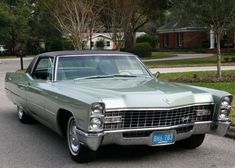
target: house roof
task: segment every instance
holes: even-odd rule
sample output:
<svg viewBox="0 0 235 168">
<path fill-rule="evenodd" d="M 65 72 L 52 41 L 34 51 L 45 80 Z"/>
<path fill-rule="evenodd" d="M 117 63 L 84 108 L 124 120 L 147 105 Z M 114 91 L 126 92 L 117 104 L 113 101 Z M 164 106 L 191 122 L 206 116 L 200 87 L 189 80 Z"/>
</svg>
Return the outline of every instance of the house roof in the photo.
<svg viewBox="0 0 235 168">
<path fill-rule="evenodd" d="M 99 37 L 103 37 L 108 39 L 112 39 L 110 34 L 108 33 L 95 33 L 92 37 L 92 39 Z"/>
<path fill-rule="evenodd" d="M 170 22 L 166 23 L 166 24 L 162 26 L 157 29 L 157 32 L 161 34 L 161 33 L 165 33 L 180 32 L 191 32 L 200 31 L 204 31 L 208 30 L 204 27 L 201 27 L 197 25 L 193 24 L 188 24 L 176 22 Z"/>
</svg>

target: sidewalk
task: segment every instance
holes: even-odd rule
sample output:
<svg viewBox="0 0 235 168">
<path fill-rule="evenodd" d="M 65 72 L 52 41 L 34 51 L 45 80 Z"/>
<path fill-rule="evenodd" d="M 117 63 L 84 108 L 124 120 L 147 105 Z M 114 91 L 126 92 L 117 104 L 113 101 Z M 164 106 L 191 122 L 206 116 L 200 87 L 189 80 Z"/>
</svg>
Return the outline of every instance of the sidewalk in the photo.
<svg viewBox="0 0 235 168">
<path fill-rule="evenodd" d="M 168 68 L 150 68 L 151 73 L 157 73 L 155 72 L 166 73 L 170 73 L 185 72 L 207 71 L 216 71 L 217 69 L 217 67 L 215 66 L 205 66 L 203 67 L 184 67 Z M 224 70 L 235 70 L 235 66 L 221 66 L 221 69 Z"/>
<path fill-rule="evenodd" d="M 177 60 L 190 59 L 201 58 L 205 58 L 213 56 L 215 54 L 208 54 L 200 53 L 202 54 L 197 53 L 195 54 L 178 54 L 174 57 L 165 58 L 157 59 L 142 59 L 143 62 L 147 62 L 160 61 Z"/>
</svg>

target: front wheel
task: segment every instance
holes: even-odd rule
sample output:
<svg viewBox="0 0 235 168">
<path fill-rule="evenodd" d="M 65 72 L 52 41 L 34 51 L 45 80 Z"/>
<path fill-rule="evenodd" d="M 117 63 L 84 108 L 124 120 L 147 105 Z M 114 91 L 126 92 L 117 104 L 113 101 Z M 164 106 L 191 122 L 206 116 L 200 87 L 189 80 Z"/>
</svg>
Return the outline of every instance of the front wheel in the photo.
<svg viewBox="0 0 235 168">
<path fill-rule="evenodd" d="M 198 147 L 203 143 L 205 136 L 205 134 L 200 134 L 196 135 L 193 135 L 189 138 L 176 142 L 176 145 L 183 148 L 188 149 L 194 149 Z"/>
<path fill-rule="evenodd" d="M 20 122 L 25 124 L 30 123 L 32 122 L 32 118 L 28 115 L 27 115 L 23 109 L 21 107 L 17 106 L 17 115 Z"/>
<path fill-rule="evenodd" d="M 71 116 L 68 121 L 67 128 L 67 141 L 69 149 L 70 154 L 73 160 L 78 161 L 76 162 L 83 163 L 88 162 L 93 160 L 95 156 L 95 152 L 93 151 L 92 151 L 85 146 L 81 144 L 77 136 L 76 127 L 76 125 L 75 120 L 73 116 Z"/>
</svg>

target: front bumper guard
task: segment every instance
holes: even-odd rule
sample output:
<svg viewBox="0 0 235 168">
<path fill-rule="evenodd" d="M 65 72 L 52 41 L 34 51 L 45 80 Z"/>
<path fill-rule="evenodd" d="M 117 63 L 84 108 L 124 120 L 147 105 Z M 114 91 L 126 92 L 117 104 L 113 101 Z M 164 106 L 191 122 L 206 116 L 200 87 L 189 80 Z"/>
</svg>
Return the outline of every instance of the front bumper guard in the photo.
<svg viewBox="0 0 235 168">
<path fill-rule="evenodd" d="M 150 131 L 154 132 L 159 131 L 167 131 L 174 130 L 177 128 L 181 128 L 189 126 L 193 126 L 193 129 L 187 132 L 181 133 L 176 133 L 175 131 L 175 140 L 177 141 L 182 140 L 188 138 L 194 134 L 203 134 L 208 133 L 215 134 L 220 136 L 224 136 L 226 133 L 230 125 L 230 122 L 215 122 L 210 121 L 206 122 L 197 122 L 193 124 L 186 124 L 168 127 L 151 128 L 135 129 L 122 130 L 106 131 L 98 133 L 87 133 L 82 131 L 77 128 L 76 132 L 77 132 L 78 139 L 80 140 L 81 144 L 85 145 L 90 149 L 94 151 L 95 151 L 102 145 L 114 144 L 123 145 L 145 145 L 152 146 L 152 140 L 151 142 L 152 132 L 149 136 L 145 137 L 131 137 L 129 138 L 123 137 L 123 133 L 125 132 L 142 131 Z"/>
</svg>

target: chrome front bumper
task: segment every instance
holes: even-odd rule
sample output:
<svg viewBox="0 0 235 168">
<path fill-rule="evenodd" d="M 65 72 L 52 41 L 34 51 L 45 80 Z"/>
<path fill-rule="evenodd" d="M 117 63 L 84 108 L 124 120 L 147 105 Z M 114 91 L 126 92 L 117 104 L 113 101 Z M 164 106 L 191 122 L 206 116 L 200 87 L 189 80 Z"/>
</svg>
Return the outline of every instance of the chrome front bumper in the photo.
<svg viewBox="0 0 235 168">
<path fill-rule="evenodd" d="M 78 129 L 76 130 L 77 132 L 78 138 L 83 145 L 85 145 L 92 150 L 95 151 L 101 146 L 104 145 L 112 144 L 125 145 L 144 145 L 153 146 L 152 143 L 152 136 L 153 132 L 163 131 L 174 131 L 175 137 L 175 141 L 183 140 L 184 139 L 188 138 L 194 134 L 201 134 L 210 133 L 215 134 L 220 136 L 224 136 L 226 133 L 230 125 L 230 122 L 219 122 L 215 123 L 211 121 L 207 121 L 209 122 L 197 122 L 192 125 L 187 124 L 168 127 L 150 128 L 136 129 L 124 130 L 106 131 L 99 133 L 87 133 L 82 131 Z M 123 133 L 128 132 L 136 132 L 139 131 L 150 131 L 152 132 L 149 136 L 141 137 L 128 137 L 128 138 L 123 136 Z M 181 128 L 187 127 L 188 126 L 193 126 L 192 129 L 187 132 L 179 133 L 177 133 L 176 129 Z"/>
</svg>

